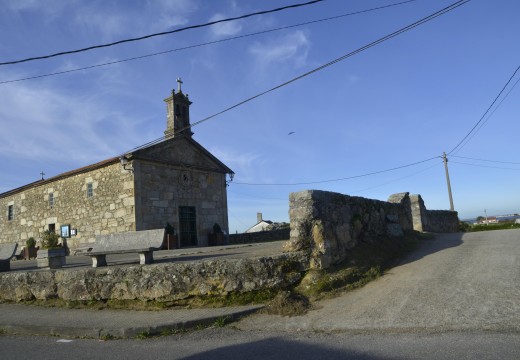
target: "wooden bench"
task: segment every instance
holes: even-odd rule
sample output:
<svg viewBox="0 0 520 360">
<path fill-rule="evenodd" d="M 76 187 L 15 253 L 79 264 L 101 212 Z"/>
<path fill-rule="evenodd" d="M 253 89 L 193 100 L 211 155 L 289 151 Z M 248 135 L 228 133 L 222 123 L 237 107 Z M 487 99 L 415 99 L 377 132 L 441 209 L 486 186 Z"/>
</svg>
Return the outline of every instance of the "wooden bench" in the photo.
<svg viewBox="0 0 520 360">
<path fill-rule="evenodd" d="M 15 243 L 9 243 L 7 244 L 0 244 L 0 272 L 3 271 L 10 271 L 10 262 L 12 257 L 15 256 L 16 250 L 19 244 Z"/>
<path fill-rule="evenodd" d="M 107 266 L 106 255 L 113 254 L 138 253 L 140 258 L 140 264 L 148 264 L 153 263 L 153 251 L 160 249 L 163 243 L 165 231 L 164 229 L 149 230 L 102 235 L 97 235 L 95 244 L 93 244 L 91 251 L 85 254 L 92 257 L 92 267 L 96 267 Z"/>
</svg>

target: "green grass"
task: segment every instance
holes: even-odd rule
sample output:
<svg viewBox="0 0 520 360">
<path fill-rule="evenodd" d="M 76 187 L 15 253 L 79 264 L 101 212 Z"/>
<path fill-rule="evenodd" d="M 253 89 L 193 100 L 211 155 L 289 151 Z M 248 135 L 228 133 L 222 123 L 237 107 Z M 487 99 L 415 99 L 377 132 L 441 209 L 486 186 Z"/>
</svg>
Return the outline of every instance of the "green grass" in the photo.
<svg viewBox="0 0 520 360">
<path fill-rule="evenodd" d="M 414 249 L 420 241 L 426 237 L 424 234 L 414 232 L 407 234 L 406 238 L 378 239 L 373 242 L 363 242 L 349 252 L 347 259 L 340 264 L 324 270 L 310 270 L 300 284 L 296 287 L 296 291 L 314 301 L 334 296 L 342 292 L 359 288 L 376 279 L 383 275 L 386 270 L 394 266 L 396 262 Z"/>
<path fill-rule="evenodd" d="M 488 224 L 489 225 L 484 224 L 476 225 L 470 225 L 470 227 L 465 231 L 470 232 L 488 231 L 495 230 L 520 229 L 520 224 L 516 223 L 512 223 L 508 223 Z"/>
<path fill-rule="evenodd" d="M 232 318 L 229 316 L 224 316 L 226 317 L 221 317 L 215 320 L 214 324 L 212 325 L 215 327 L 219 327 L 219 328 L 223 327 L 232 321 Z"/>
</svg>

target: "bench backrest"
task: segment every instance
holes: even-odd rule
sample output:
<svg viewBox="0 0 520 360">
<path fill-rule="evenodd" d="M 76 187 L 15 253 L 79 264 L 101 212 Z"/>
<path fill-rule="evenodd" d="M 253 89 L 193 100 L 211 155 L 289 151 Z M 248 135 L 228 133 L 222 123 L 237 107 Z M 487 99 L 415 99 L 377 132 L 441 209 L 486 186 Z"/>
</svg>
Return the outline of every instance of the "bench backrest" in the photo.
<svg viewBox="0 0 520 360">
<path fill-rule="evenodd" d="M 18 244 L 16 243 L 8 243 L 6 244 L 0 244 L 0 260 L 10 260 L 15 254 Z"/>
<path fill-rule="evenodd" d="M 152 248 L 156 250 L 160 249 L 164 239 L 165 229 L 156 229 L 152 230 L 148 230 L 131 232 L 118 233 L 103 235 L 96 235 L 96 244 L 93 244 L 91 253 L 107 251 L 119 251 L 138 250 Z"/>
</svg>

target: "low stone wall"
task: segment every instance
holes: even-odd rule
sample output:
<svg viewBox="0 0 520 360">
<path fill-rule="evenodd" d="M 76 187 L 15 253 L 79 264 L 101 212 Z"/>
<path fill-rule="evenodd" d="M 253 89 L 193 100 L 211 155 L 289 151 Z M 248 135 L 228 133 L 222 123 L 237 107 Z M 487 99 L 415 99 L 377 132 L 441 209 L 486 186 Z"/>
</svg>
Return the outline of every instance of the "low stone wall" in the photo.
<svg viewBox="0 0 520 360">
<path fill-rule="evenodd" d="M 290 228 L 285 228 L 287 229 L 283 229 L 268 231 L 263 231 L 250 233 L 230 234 L 229 237 L 229 243 L 233 244 L 254 243 L 276 241 L 283 240 L 288 240 L 290 237 Z"/>
<path fill-rule="evenodd" d="M 440 210 L 427 210 L 428 223 L 425 230 L 429 232 L 444 233 L 457 232 L 459 228 L 459 220 L 456 212 L 452 211 Z"/>
<path fill-rule="evenodd" d="M 387 202 L 323 191 L 309 190 L 290 194 L 289 200 L 290 234 L 290 239 L 284 246 L 285 251 L 305 251 L 309 254 L 311 269 L 324 269 L 344 261 L 348 251 L 356 246 L 360 241 L 376 242 L 383 238 L 402 237 L 407 230 L 442 232 L 457 232 L 457 227 L 453 228 L 454 221 L 458 225 L 457 213 L 448 211 L 427 211 L 420 196 L 403 193 L 392 195 Z"/>
<path fill-rule="evenodd" d="M 69 269 L 42 271 L 14 271 L 0 274 L 0 300 L 21 301 L 36 299 L 42 300 L 56 298 L 77 301 L 121 299 L 119 300 L 146 300 L 169 301 L 185 299 L 195 296 L 222 296 L 231 293 L 240 293 L 270 289 L 276 290 L 286 288 L 299 282 L 303 271 L 308 268 L 308 261 L 305 253 L 297 252 L 265 257 L 220 260 L 184 263 L 169 263 L 145 265 L 133 265 L 98 268 Z"/>
</svg>

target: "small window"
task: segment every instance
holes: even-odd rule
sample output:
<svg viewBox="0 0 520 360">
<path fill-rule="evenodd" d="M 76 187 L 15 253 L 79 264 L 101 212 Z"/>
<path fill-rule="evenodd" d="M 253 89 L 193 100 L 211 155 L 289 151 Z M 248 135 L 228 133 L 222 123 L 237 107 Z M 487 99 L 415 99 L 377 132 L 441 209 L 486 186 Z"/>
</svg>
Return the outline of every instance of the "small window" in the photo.
<svg viewBox="0 0 520 360">
<path fill-rule="evenodd" d="M 8 208 L 8 221 L 12 221 L 14 218 L 14 207 L 13 205 L 9 205 Z"/>
<path fill-rule="evenodd" d="M 52 209 L 54 206 L 54 197 L 53 193 L 49 193 L 48 202 L 49 200 L 49 207 Z"/>
<path fill-rule="evenodd" d="M 92 183 L 87 183 L 87 198 L 92 198 L 93 196 L 93 187 Z"/>
</svg>

